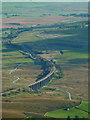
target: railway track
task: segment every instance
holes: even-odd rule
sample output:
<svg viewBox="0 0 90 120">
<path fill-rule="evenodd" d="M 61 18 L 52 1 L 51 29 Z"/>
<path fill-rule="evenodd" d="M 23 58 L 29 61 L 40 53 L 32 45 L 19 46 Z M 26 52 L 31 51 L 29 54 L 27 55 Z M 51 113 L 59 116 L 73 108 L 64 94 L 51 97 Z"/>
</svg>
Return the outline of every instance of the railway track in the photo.
<svg viewBox="0 0 90 120">
<path fill-rule="evenodd" d="M 44 58 L 42 58 L 43 60 L 49 62 L 50 63 L 52 67 L 51 66 L 51 71 L 43 78 L 39 80 L 38 81 L 33 83 L 27 86 L 29 87 L 33 90 L 37 90 L 46 85 L 47 83 L 48 85 L 48 83 L 52 78 L 54 75 L 55 69 L 56 71 L 55 67 L 52 62 Z M 30 52 L 25 52 L 21 50 L 18 51 L 29 56 L 31 59 L 36 60 L 36 58 L 34 58 Z"/>
</svg>

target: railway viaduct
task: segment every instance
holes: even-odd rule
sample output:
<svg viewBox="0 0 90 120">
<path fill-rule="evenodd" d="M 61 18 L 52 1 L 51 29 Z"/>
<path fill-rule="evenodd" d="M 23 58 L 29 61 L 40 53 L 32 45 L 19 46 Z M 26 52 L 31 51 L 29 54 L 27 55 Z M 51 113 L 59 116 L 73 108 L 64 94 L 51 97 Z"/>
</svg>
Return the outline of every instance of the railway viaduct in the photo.
<svg viewBox="0 0 90 120">
<path fill-rule="evenodd" d="M 46 85 L 47 85 L 54 75 L 54 70 L 53 72 L 48 74 L 48 75 L 37 82 L 34 83 L 29 85 L 29 87 L 33 90 L 37 90 Z"/>
<path fill-rule="evenodd" d="M 42 87 L 46 85 L 47 85 L 54 75 L 55 69 L 54 64 L 53 66 L 52 62 L 49 61 L 44 58 L 41 59 L 45 60 L 51 64 L 51 68 L 52 68 L 50 72 L 48 73 L 50 74 L 48 74 L 43 78 L 36 82 L 34 82 L 34 83 L 29 85 L 28 87 L 31 89 L 36 91 Z M 27 55 L 32 59 L 34 60 L 37 59 L 33 57 L 30 53 L 22 51 L 23 50 L 20 50 L 18 51 Z"/>
</svg>

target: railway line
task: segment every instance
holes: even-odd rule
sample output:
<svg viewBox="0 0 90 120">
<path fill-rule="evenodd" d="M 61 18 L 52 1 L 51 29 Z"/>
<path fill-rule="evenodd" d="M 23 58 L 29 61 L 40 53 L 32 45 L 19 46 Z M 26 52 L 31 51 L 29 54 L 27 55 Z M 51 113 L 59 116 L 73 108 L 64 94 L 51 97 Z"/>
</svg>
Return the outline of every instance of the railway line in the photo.
<svg viewBox="0 0 90 120">
<path fill-rule="evenodd" d="M 44 58 L 42 58 L 43 60 L 49 62 L 51 65 L 51 70 L 45 77 L 41 79 L 36 82 L 35 82 L 31 84 L 27 86 L 31 88 L 29 89 L 36 90 L 37 90 L 46 85 L 47 85 L 54 75 L 55 69 L 55 67 L 52 62 Z M 31 59 L 36 60 L 36 58 L 34 58 L 30 52 L 25 52 L 21 50 L 18 51 L 29 56 Z"/>
<path fill-rule="evenodd" d="M 52 67 L 51 71 L 43 78 L 39 80 L 38 81 L 33 83 L 27 86 L 30 87 L 30 89 L 35 90 L 37 90 L 44 86 L 48 84 L 54 75 L 54 73 L 56 69 L 52 62 L 44 58 L 41 58 L 44 60 L 50 62 L 50 63 Z M 31 58 L 31 59 L 35 60 L 37 58 L 34 58 L 31 54 L 31 53 L 26 52 L 19 50 L 20 52 L 30 56 Z M 69 98 L 69 100 L 72 100 L 71 95 L 71 93 L 67 91 L 61 90 L 62 91 L 68 94 Z"/>
<path fill-rule="evenodd" d="M 52 71 L 50 71 L 50 73 L 43 78 L 38 81 L 33 83 L 34 84 L 27 85 L 33 90 L 37 90 L 46 85 L 47 85 L 54 75 L 55 69 L 55 68 L 54 66 Z"/>
</svg>

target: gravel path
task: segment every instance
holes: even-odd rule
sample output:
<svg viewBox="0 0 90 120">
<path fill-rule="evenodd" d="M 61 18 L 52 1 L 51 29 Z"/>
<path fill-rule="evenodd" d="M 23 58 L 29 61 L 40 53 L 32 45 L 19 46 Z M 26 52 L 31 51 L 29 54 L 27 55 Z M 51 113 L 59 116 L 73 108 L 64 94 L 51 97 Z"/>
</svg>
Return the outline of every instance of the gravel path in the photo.
<svg viewBox="0 0 90 120">
<path fill-rule="evenodd" d="M 22 64 L 21 63 L 17 66 L 16 67 L 15 69 L 10 71 L 9 73 L 13 78 L 17 78 L 11 82 L 13 83 L 13 84 L 19 80 L 20 78 L 14 75 L 11 74 L 16 71 Z"/>
</svg>

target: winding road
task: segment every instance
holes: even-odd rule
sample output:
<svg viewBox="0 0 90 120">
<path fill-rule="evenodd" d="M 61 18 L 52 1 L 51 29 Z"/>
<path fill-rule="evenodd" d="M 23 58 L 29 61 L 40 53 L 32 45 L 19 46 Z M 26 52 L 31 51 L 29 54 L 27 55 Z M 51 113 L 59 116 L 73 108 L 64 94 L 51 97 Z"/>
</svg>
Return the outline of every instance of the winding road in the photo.
<svg viewBox="0 0 90 120">
<path fill-rule="evenodd" d="M 61 89 L 56 89 L 57 91 L 61 91 L 68 94 L 69 98 L 69 100 L 72 100 L 71 95 L 71 93 L 67 91 L 65 91 Z"/>
</svg>

